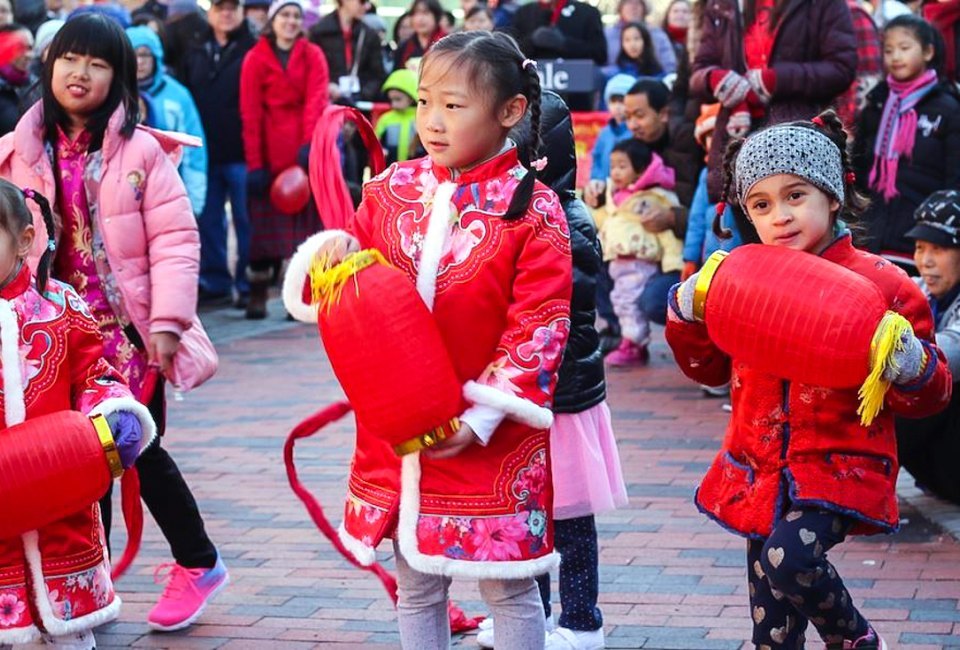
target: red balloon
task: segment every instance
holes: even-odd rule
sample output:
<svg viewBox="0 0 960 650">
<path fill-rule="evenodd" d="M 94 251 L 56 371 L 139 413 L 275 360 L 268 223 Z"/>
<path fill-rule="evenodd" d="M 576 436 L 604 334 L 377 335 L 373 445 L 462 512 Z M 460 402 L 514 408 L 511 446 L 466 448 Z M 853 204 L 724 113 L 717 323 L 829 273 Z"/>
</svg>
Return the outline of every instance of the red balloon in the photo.
<svg viewBox="0 0 960 650">
<path fill-rule="evenodd" d="M 275 177 L 271 189 L 270 198 L 273 205 L 282 212 L 289 215 L 297 214 L 306 208 L 310 199 L 310 189 L 308 176 L 300 166 L 295 165 L 286 169 Z"/>
</svg>

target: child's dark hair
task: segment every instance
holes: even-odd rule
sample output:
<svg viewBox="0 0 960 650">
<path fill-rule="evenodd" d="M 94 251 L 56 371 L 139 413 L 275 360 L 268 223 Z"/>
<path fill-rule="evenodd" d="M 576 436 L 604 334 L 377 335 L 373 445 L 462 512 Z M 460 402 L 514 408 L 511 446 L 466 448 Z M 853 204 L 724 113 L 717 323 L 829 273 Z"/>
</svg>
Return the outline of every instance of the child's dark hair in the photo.
<svg viewBox="0 0 960 650">
<path fill-rule="evenodd" d="M 414 0 L 411 4 L 409 12 L 412 15 L 418 7 L 423 7 L 432 14 L 435 20 L 435 31 L 442 29 L 440 24 L 445 12 L 439 0 Z"/>
<path fill-rule="evenodd" d="M 518 219 L 525 213 L 532 197 L 536 174 L 530 163 L 540 157 L 541 141 L 541 87 L 535 64 L 528 61 L 513 38 L 505 33 L 480 31 L 454 33 L 441 39 L 426 53 L 421 64 L 422 71 L 430 61 L 440 57 L 447 59 L 448 70 L 458 69 L 465 70 L 476 87 L 486 89 L 494 94 L 494 106 L 499 107 L 514 95 L 521 94 L 528 100 L 532 138 L 530 145 L 530 160 L 520 160 L 529 170 L 516 189 L 504 219 Z"/>
<path fill-rule="evenodd" d="M 135 54 L 125 32 L 111 19 L 101 14 L 89 13 L 70 20 L 62 27 L 52 41 L 42 74 L 42 80 L 45 138 L 55 146 L 57 141 L 59 127 L 65 129 L 70 126 L 70 117 L 54 96 L 52 88 L 53 70 L 57 60 L 69 54 L 101 58 L 113 67 L 113 78 L 106 100 L 87 118 L 86 129 L 92 136 L 90 150 L 96 150 L 100 148 L 109 121 L 119 106 L 126 112 L 120 130 L 121 137 L 130 138 L 139 120 L 138 91 Z"/>
<path fill-rule="evenodd" d="M 0 179 L 0 227 L 17 236 L 21 234 L 26 227 L 33 224 L 33 217 L 25 202 L 25 198 L 30 198 L 39 206 L 48 238 L 37 268 L 37 289 L 42 295 L 45 291 L 51 265 L 55 252 L 56 240 L 55 225 L 52 211 L 49 203 L 43 195 L 31 189 L 22 190 L 7 180 Z"/>
<path fill-rule="evenodd" d="M 392 32 L 392 40 L 395 45 L 400 45 L 399 31 L 403 21 L 411 19 L 412 15 L 411 11 L 408 10 L 396 18 Z"/>
<path fill-rule="evenodd" d="M 670 91 L 666 85 L 660 80 L 649 78 L 641 78 L 628 90 L 627 95 L 635 95 L 642 94 L 646 96 L 648 103 L 653 110 L 660 111 L 667 107 L 670 100 Z"/>
<path fill-rule="evenodd" d="M 615 144 L 611 151 L 624 153 L 630 161 L 631 165 L 636 173 L 642 174 L 650 164 L 652 160 L 652 152 L 649 147 L 641 141 L 634 138 L 629 138 Z"/>
<path fill-rule="evenodd" d="M 835 217 L 842 220 L 849 225 L 854 223 L 867 207 L 869 203 L 868 199 L 858 191 L 852 166 L 847 133 L 844 129 L 842 121 L 832 109 L 828 109 L 809 121 L 804 120 L 776 125 L 774 128 L 786 126 L 806 128 L 818 131 L 828 137 L 840 149 L 843 178 L 844 201 Z M 732 139 L 727 148 L 723 160 L 723 187 L 720 205 L 729 205 L 733 212 L 737 226 L 744 243 L 759 243 L 760 239 L 756 229 L 745 213 L 736 195 L 735 182 L 735 166 L 737 157 L 745 139 Z M 722 239 L 729 239 L 733 233 L 722 227 L 720 210 L 713 221 L 713 232 Z"/>
<path fill-rule="evenodd" d="M 945 53 L 945 44 L 941 32 L 929 22 L 921 17 L 912 13 L 898 16 L 887 22 L 883 29 L 883 37 L 892 29 L 899 28 L 909 31 L 921 45 L 924 50 L 930 46 L 933 50 L 933 57 L 926 65 L 927 70 L 934 70 L 938 76 L 942 76 Z"/>
<path fill-rule="evenodd" d="M 629 23 L 621 29 L 621 44 L 616 63 L 621 66 L 628 64 L 635 65 L 640 76 L 652 76 L 662 74 L 663 69 L 657 57 L 650 32 L 646 26 L 640 23 Z M 623 35 L 630 29 L 638 29 L 643 43 L 643 48 L 639 59 L 630 58 L 622 47 Z"/>
</svg>

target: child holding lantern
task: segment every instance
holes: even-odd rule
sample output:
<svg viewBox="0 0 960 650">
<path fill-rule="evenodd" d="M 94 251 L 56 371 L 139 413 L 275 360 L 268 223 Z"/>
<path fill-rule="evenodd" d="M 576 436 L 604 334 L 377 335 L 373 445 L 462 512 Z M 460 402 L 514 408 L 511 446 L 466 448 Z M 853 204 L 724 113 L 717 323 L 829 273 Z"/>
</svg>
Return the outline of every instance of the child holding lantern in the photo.
<svg viewBox="0 0 960 650">
<path fill-rule="evenodd" d="M 722 449 L 701 483 L 696 497 L 698 508 L 725 527 L 748 538 L 747 563 L 754 643 L 763 648 L 802 648 L 807 624 L 811 622 L 831 650 L 887 648 L 884 640 L 854 606 L 850 594 L 825 555 L 848 535 L 893 532 L 899 524 L 895 487 L 898 470 L 893 415 L 920 417 L 941 410 L 950 399 L 951 377 L 940 351 L 933 345 L 933 319 L 924 296 L 906 274 L 881 258 L 855 249 L 843 221 L 859 212 L 863 202 L 854 188 L 841 121 L 830 111 L 808 122 L 789 123 L 764 130 L 729 148 L 725 162 L 726 190 L 745 241 L 792 249 L 821 258 L 870 281 L 866 286 L 887 309 L 902 315 L 911 325 L 892 348 L 892 362 L 884 366 L 883 379 L 890 384 L 879 415 L 866 427 L 858 416 L 858 395 L 855 389 L 839 389 L 790 381 L 786 375 L 772 375 L 722 351 L 708 333 L 709 298 L 704 312 L 698 280 L 704 269 L 672 290 L 666 336 L 685 375 L 710 386 L 730 381 L 733 414 Z M 741 301 L 738 313 L 771 319 L 771 328 L 784 326 L 785 312 Z M 801 310 L 817 291 L 782 298 L 791 309 Z M 752 269 L 756 276 L 776 275 L 776 268 Z M 822 358 L 831 354 L 827 337 L 818 351 Z M 731 260 L 751 247 L 731 252 Z M 741 346 L 761 345 L 756 341 L 743 341 Z"/>
</svg>

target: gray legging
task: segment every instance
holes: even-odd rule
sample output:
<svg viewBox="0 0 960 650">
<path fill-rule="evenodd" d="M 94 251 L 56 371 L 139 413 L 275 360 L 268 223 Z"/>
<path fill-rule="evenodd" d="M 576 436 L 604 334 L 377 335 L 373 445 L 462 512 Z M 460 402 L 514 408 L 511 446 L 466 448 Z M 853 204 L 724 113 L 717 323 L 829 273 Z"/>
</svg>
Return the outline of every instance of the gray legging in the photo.
<svg viewBox="0 0 960 650">
<path fill-rule="evenodd" d="M 451 581 L 449 577 L 421 573 L 411 568 L 400 552 L 398 544 L 394 542 L 396 561 L 399 599 L 397 604 L 401 644 L 403 650 L 447 650 L 450 645 L 450 629 L 447 609 L 448 591 Z M 480 594 L 497 622 L 494 630 L 496 647 L 514 650 L 542 650 L 545 642 L 545 623 L 541 601 L 535 580 L 531 577 L 517 580 L 483 579 L 479 581 Z"/>
</svg>

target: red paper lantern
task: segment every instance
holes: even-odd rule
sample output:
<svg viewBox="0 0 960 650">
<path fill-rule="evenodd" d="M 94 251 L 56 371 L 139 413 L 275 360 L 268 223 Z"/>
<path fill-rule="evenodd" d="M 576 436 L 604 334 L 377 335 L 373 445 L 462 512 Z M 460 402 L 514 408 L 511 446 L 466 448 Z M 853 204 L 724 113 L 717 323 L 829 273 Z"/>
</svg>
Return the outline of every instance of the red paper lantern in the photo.
<svg viewBox="0 0 960 650">
<path fill-rule="evenodd" d="M 748 245 L 737 248 L 728 255 L 714 253 L 698 275 L 694 301 L 695 316 L 705 322 L 711 340 L 724 352 L 764 372 L 797 382 L 835 388 L 860 387 L 865 409 L 864 421 L 872 420 L 871 409 L 879 410 L 887 386 L 879 377 L 901 333 L 911 325 L 902 317 L 887 311 L 887 305 L 879 288 L 868 279 L 846 268 L 811 254 L 784 248 L 760 245 Z M 879 390 L 879 402 L 870 406 L 865 403 L 877 399 Z"/>
<path fill-rule="evenodd" d="M 414 286 L 404 273 L 388 264 L 376 250 L 366 250 L 352 255 L 339 265 L 327 271 L 315 270 L 310 273 L 315 298 L 319 299 L 318 324 L 322 340 L 334 371 L 362 426 L 390 444 L 400 455 L 429 447 L 455 432 L 459 425 L 457 418 L 464 406 L 462 388 L 436 323 Z"/>
<path fill-rule="evenodd" d="M 101 415 L 92 419 L 76 411 L 64 411 L 38 417 L 0 431 L 0 501 L 2 512 L 0 519 L 0 539 L 15 537 L 80 511 L 100 499 L 106 492 L 113 477 L 121 472 L 115 446 L 108 460 L 103 441 L 110 445 L 114 442 L 105 419 Z"/>
<path fill-rule="evenodd" d="M 298 214 L 307 207 L 310 199 L 310 189 L 308 176 L 300 166 L 295 165 L 278 174 L 271 185 L 270 197 L 272 204 L 283 213 L 290 215 Z"/>
</svg>

